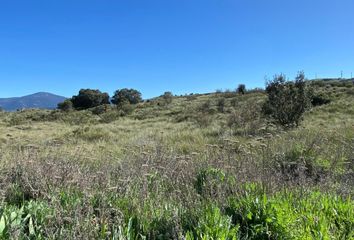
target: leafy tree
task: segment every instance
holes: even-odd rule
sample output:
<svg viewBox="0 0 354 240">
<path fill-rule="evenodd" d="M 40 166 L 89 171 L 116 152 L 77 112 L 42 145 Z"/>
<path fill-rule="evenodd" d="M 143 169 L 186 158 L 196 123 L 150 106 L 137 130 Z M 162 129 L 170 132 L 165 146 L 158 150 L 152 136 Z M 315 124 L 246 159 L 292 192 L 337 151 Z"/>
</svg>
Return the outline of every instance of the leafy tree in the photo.
<svg viewBox="0 0 354 240">
<path fill-rule="evenodd" d="M 268 98 L 262 108 L 263 113 L 273 118 L 276 123 L 281 125 L 287 127 L 297 126 L 302 119 L 303 114 L 310 105 L 310 94 L 306 87 L 305 76 L 303 72 L 299 72 L 295 80 L 296 81 L 287 81 L 285 74 L 276 75 L 273 80 L 266 83 L 266 91 Z"/>
<path fill-rule="evenodd" d="M 58 109 L 62 110 L 63 111 L 71 111 L 73 108 L 73 104 L 71 100 L 72 99 L 67 99 L 62 102 L 58 104 Z"/>
<path fill-rule="evenodd" d="M 242 94 L 242 95 L 246 93 L 246 88 L 245 84 L 239 84 L 236 90 L 238 93 Z"/>
<path fill-rule="evenodd" d="M 114 95 L 112 99 L 112 103 L 117 105 L 121 105 L 125 103 L 136 104 L 142 101 L 141 93 L 138 91 L 134 89 L 129 89 L 125 88 L 120 90 L 115 91 Z"/>
<path fill-rule="evenodd" d="M 78 95 L 77 96 L 73 96 L 71 100 L 74 108 L 79 110 L 91 108 L 110 103 L 109 100 L 109 95 L 98 90 L 88 89 L 81 89 Z"/>
</svg>

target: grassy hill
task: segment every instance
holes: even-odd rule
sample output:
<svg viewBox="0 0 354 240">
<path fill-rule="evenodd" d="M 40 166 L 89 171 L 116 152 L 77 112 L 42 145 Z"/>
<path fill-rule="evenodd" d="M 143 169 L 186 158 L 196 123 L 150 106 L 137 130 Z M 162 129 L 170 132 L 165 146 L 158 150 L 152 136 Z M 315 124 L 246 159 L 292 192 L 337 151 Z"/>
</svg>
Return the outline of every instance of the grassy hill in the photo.
<svg viewBox="0 0 354 240">
<path fill-rule="evenodd" d="M 294 129 L 285 130 L 269 122 L 261 113 L 261 106 L 267 95 L 261 90 L 248 91 L 244 96 L 233 92 L 224 92 L 173 97 L 171 104 L 160 98 L 151 99 L 135 106 L 127 106 L 123 109 L 117 109 L 111 106 L 81 111 L 62 112 L 57 110 L 29 110 L 0 114 L 0 190 L 0 239 L 145 239 L 235 239 L 354 239 L 354 157 L 354 84 L 350 81 L 312 81 L 316 93 L 329 99 L 330 103 L 314 107 L 306 113 L 300 126 Z"/>
</svg>

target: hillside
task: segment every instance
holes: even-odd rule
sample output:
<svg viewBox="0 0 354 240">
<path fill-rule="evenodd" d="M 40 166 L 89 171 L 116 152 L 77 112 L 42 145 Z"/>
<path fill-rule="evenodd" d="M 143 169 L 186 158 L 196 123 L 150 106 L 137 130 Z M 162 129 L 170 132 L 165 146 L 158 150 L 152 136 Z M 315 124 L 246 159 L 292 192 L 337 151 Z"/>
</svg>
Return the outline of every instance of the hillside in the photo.
<svg viewBox="0 0 354 240">
<path fill-rule="evenodd" d="M 67 98 L 49 93 L 43 92 L 39 92 L 37 93 L 21 97 L 5 98 L 0 98 L 0 106 L 3 110 L 8 111 L 14 111 L 20 109 L 36 108 L 41 109 L 54 109 L 56 108 L 58 103 L 62 102 Z"/>
<path fill-rule="evenodd" d="M 349 81 L 313 81 L 314 93 L 330 100 L 325 104 L 314 106 L 305 113 L 303 120 L 297 128 L 285 129 L 270 122 L 261 113 L 260 109 L 267 96 L 265 92 L 260 90 L 249 91 L 244 95 L 233 92 L 223 92 L 173 97 L 171 102 L 159 98 L 151 99 L 135 105 L 127 105 L 123 107 L 105 106 L 82 111 L 32 110 L 0 113 L 0 204 L 0 212 L 5 228 L 0 228 L 0 236 L 6 239 L 26 239 L 29 235 L 34 239 L 228 239 L 353 239 L 354 235 L 354 85 Z M 15 218 L 14 222 L 4 220 Z"/>
</svg>

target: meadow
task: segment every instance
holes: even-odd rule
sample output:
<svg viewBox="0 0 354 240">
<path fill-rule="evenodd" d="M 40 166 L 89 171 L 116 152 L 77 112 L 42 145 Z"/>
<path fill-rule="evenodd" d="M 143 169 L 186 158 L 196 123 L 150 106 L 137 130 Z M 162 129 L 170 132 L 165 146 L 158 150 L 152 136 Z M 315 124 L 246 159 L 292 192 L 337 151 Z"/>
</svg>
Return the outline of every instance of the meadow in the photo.
<svg viewBox="0 0 354 240">
<path fill-rule="evenodd" d="M 261 107 L 266 97 L 264 91 L 255 89 L 242 94 L 231 91 L 218 91 L 214 93 L 174 96 L 170 101 L 158 97 L 120 110 L 110 106 L 88 110 L 64 112 L 59 110 L 28 110 L 0 113 L 0 239 L 221 239 L 354 239 L 354 84 L 349 81 L 318 81 L 312 83 L 315 92 L 329 99 L 329 103 L 313 107 L 305 113 L 304 119 L 297 128 L 285 129 L 272 123 L 261 114 Z"/>
</svg>

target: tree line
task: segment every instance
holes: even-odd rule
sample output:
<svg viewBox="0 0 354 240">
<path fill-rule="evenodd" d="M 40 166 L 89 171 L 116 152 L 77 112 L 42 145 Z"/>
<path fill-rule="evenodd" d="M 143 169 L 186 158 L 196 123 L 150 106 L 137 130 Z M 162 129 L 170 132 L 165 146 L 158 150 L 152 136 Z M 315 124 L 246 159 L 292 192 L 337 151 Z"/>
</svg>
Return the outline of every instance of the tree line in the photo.
<svg viewBox="0 0 354 240">
<path fill-rule="evenodd" d="M 277 124 L 286 127 L 298 126 L 306 110 L 312 106 L 316 106 L 329 103 L 330 100 L 320 95 L 314 94 L 313 89 L 306 83 L 305 74 L 300 71 L 293 81 L 288 80 L 284 74 L 277 75 L 276 74 L 272 80 L 267 81 L 265 91 L 267 97 L 262 106 L 262 114 Z M 93 108 L 104 105 L 113 104 L 121 108 L 131 105 L 137 104 L 143 101 L 141 93 L 137 90 L 133 89 L 124 88 L 114 92 L 114 95 L 110 98 L 109 94 L 99 90 L 87 89 L 81 89 L 77 95 L 58 104 L 58 108 L 64 111 L 68 111 L 72 109 L 79 110 L 83 110 Z M 167 104 L 171 103 L 174 95 L 170 92 L 166 92 L 159 97 Z M 245 84 L 239 84 L 235 92 L 242 96 L 248 92 L 246 88 Z M 223 99 L 219 100 L 218 105 L 220 108 L 224 106 L 225 102 Z"/>
<path fill-rule="evenodd" d="M 142 95 L 138 90 L 125 88 L 123 89 L 115 91 L 111 99 L 109 94 L 105 92 L 101 92 L 100 90 L 88 89 L 81 89 L 78 94 L 68 99 L 63 102 L 58 104 L 58 109 L 66 111 L 73 109 L 78 110 L 82 110 L 97 107 L 102 105 L 111 104 L 117 105 L 132 104 L 136 104 L 142 101 Z"/>
</svg>

